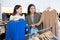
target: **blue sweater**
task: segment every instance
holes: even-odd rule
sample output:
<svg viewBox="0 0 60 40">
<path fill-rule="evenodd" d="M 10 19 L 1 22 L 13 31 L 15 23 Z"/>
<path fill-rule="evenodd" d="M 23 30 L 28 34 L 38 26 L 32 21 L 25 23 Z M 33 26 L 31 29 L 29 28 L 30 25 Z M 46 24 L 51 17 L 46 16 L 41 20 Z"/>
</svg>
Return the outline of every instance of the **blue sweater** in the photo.
<svg viewBox="0 0 60 40">
<path fill-rule="evenodd" d="M 16 21 L 12 20 L 11 20 L 7 23 L 6 32 L 6 40 L 25 40 L 25 28 L 27 27 L 26 24 L 26 23 L 24 19 L 20 19 Z M 29 28 L 29 27 L 28 26 L 28 28 Z M 29 30 L 30 32 L 30 29 Z"/>
</svg>

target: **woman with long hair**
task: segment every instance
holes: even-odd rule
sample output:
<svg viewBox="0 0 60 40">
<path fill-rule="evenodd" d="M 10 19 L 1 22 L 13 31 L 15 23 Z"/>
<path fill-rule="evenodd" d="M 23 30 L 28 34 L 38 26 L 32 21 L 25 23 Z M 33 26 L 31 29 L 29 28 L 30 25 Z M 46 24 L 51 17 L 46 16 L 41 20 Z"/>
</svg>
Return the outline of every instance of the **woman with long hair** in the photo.
<svg viewBox="0 0 60 40">
<path fill-rule="evenodd" d="M 22 13 L 22 6 L 20 5 L 16 5 L 14 8 L 13 15 L 10 16 L 10 20 L 17 20 L 21 18 L 25 20 L 25 17 Z"/>
</svg>

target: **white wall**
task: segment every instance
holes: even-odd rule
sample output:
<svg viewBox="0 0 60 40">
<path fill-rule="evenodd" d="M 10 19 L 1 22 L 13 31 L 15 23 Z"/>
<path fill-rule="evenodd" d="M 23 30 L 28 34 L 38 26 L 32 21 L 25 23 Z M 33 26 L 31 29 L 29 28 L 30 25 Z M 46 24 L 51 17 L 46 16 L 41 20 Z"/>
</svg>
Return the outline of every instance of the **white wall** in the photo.
<svg viewBox="0 0 60 40">
<path fill-rule="evenodd" d="M 1 2 L 0 5 L 0 21 L 2 18 L 1 7 Z"/>
<path fill-rule="evenodd" d="M 1 0 L 2 6 L 2 12 L 4 12 L 4 10 L 10 12 L 8 11 L 13 12 L 13 9 L 16 4 L 22 5 L 23 9 L 23 12 L 27 12 L 27 8 L 29 4 L 35 4 L 37 11 L 40 12 L 41 10 L 41 12 L 49 6 L 50 6 L 55 9 L 59 12 L 60 10 L 60 0 Z M 5 9 L 5 7 L 6 7 L 6 8 Z M 8 10 L 8 8 L 9 8 L 9 9 Z"/>
</svg>

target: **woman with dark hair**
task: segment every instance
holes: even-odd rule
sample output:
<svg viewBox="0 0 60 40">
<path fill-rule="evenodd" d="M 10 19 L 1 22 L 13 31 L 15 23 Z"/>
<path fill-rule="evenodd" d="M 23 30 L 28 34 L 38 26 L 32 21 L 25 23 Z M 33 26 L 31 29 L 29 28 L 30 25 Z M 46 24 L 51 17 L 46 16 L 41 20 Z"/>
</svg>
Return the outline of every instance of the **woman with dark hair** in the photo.
<svg viewBox="0 0 60 40">
<path fill-rule="evenodd" d="M 26 16 L 26 20 L 27 24 L 31 26 L 31 33 L 35 33 L 37 31 L 35 29 L 39 28 L 37 29 L 42 29 L 39 27 L 36 28 L 35 25 L 35 23 L 39 22 L 40 18 L 40 14 L 36 13 L 36 9 L 34 4 L 30 4 L 28 7 L 28 15 Z M 34 30 L 34 31 L 33 32 L 33 30 Z"/>
<path fill-rule="evenodd" d="M 8 23 L 7 22 L 6 33 L 6 40 L 25 40 L 25 28 L 27 28 L 30 34 L 30 30 L 29 26 L 26 25 L 26 21 L 23 19 L 25 18 L 23 14 L 22 13 L 22 7 L 20 5 L 16 5 L 14 8 L 13 16 L 12 14 Z"/>
<path fill-rule="evenodd" d="M 25 20 L 25 17 L 22 13 L 22 6 L 20 5 L 16 5 L 14 8 L 13 15 L 10 16 L 10 20 L 17 20 L 21 18 Z"/>
</svg>

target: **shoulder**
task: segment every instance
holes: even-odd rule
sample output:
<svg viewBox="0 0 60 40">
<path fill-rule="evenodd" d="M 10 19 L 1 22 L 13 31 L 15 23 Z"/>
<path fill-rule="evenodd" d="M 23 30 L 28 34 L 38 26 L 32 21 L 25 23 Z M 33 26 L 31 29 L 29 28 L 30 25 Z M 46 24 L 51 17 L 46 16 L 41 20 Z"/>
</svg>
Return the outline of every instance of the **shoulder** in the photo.
<svg viewBox="0 0 60 40">
<path fill-rule="evenodd" d="M 25 16 L 27 17 L 31 16 L 29 15 Z"/>
<path fill-rule="evenodd" d="M 26 16 L 24 14 L 21 16 Z"/>
<path fill-rule="evenodd" d="M 24 18 L 29 19 L 30 17 L 30 15 L 28 15 Z"/>
<path fill-rule="evenodd" d="M 35 13 L 36 16 L 40 16 L 40 13 Z"/>
<path fill-rule="evenodd" d="M 15 16 L 11 15 L 10 18 L 15 18 Z"/>
<path fill-rule="evenodd" d="M 13 17 L 13 15 L 9 16 L 12 17 Z"/>
<path fill-rule="evenodd" d="M 15 16 L 11 15 L 10 18 L 10 20 L 12 20 L 16 18 Z"/>
</svg>

